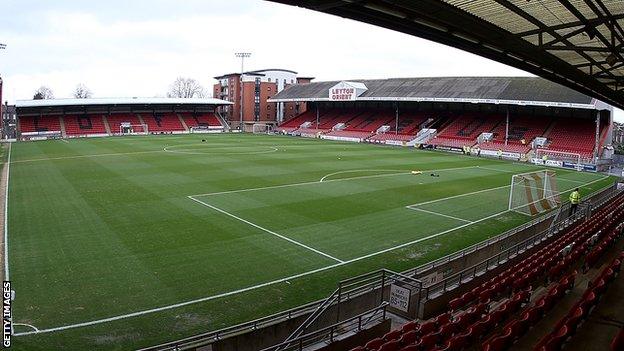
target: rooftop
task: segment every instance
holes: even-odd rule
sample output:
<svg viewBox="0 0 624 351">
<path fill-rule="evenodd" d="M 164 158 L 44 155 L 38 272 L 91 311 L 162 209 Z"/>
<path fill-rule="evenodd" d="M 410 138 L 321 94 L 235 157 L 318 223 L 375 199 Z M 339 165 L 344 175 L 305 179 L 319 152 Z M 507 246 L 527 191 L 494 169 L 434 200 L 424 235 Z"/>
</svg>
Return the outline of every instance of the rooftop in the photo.
<svg viewBox="0 0 624 351">
<path fill-rule="evenodd" d="M 489 103 L 523 105 L 572 107 L 579 108 L 596 108 L 597 100 L 589 96 L 545 79 L 536 77 L 426 77 L 424 78 L 400 78 L 365 80 L 350 79 L 345 81 L 363 83 L 369 89 L 358 97 L 355 101 L 428 101 Z M 275 102 L 298 101 L 330 101 L 328 93 L 329 89 L 341 81 L 326 81 L 288 87 L 268 101 Z"/>
<path fill-rule="evenodd" d="M 99 98 L 77 99 L 54 99 L 32 100 L 16 100 L 16 108 L 50 107 L 69 106 L 82 106 L 105 105 L 152 105 L 156 104 L 181 105 L 229 105 L 233 103 L 213 98 L 168 98 L 146 97 L 127 97 L 125 98 Z"/>
</svg>

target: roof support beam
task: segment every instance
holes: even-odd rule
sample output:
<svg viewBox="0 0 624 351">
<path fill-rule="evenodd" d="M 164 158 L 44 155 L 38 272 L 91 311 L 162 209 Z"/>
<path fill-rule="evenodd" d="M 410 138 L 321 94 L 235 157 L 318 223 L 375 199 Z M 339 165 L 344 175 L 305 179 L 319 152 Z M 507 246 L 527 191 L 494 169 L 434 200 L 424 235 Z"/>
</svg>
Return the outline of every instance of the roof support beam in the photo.
<svg viewBox="0 0 624 351">
<path fill-rule="evenodd" d="M 507 0 L 493 0 L 495 1 L 509 10 L 535 25 L 536 26 L 546 31 L 555 38 L 561 40 L 561 42 L 568 46 L 574 46 L 570 41 L 566 39 L 562 39 L 562 36 L 554 30 L 547 26 L 536 18 L 524 11 L 514 4 Z M 590 56 L 583 52 L 575 51 L 586 60 L 590 62 L 596 63 L 596 61 Z M 599 69 L 604 71 L 604 66 L 595 64 Z"/>
<path fill-rule="evenodd" d="M 611 42 L 598 30 L 590 25 L 584 15 L 573 5 L 567 0 L 558 0 L 569 11 L 582 22 L 584 22 L 585 27 L 591 30 L 591 33 L 595 35 L 605 46 L 610 52 L 618 58 L 620 62 L 624 62 L 624 58 L 621 53 L 619 49 L 615 44 Z M 598 17 L 602 17 L 602 14 L 592 2 L 586 1 L 587 4 Z"/>
<path fill-rule="evenodd" d="M 554 51 L 574 51 L 579 53 L 586 52 L 599 52 L 610 53 L 612 52 L 610 48 L 597 46 L 573 46 L 551 45 L 544 45 L 541 47 L 545 50 Z M 598 63 L 597 60 L 594 64 Z"/>
<path fill-rule="evenodd" d="M 584 24 L 580 21 L 573 21 L 575 22 L 562 23 L 564 24 L 549 26 L 548 28 L 556 31 L 581 26 Z M 548 31 L 542 28 L 520 32 L 514 35 L 524 37 L 534 35 L 541 33 L 547 33 Z M 587 23 L 594 26 L 598 26 L 605 23 L 606 18 L 599 18 L 588 19 Z M 615 21 L 619 20 L 624 19 L 624 14 L 619 14 L 617 15 L 611 15 L 608 19 Z"/>
<path fill-rule="evenodd" d="M 611 28 L 612 34 L 614 36 L 620 41 L 620 45 L 624 45 L 624 30 L 618 21 L 621 15 L 617 16 L 613 16 L 602 0 L 596 0 L 596 2 L 602 11 L 603 13 L 595 7 L 594 3 L 589 0 L 585 0 L 586 3 L 599 18 L 603 18 L 608 20 L 607 26 Z M 616 31 L 616 28 L 619 32 L 619 35 Z"/>
</svg>

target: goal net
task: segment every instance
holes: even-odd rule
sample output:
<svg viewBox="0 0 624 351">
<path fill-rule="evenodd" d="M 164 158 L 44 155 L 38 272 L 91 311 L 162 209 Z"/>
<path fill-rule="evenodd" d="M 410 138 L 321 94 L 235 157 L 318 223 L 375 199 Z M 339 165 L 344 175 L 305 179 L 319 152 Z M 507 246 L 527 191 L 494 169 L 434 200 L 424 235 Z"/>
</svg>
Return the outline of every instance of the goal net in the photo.
<svg viewBox="0 0 624 351">
<path fill-rule="evenodd" d="M 542 170 L 538 171 L 513 175 L 511 181 L 511 186 L 509 198 L 509 210 L 514 211 L 532 216 L 556 208 L 561 204 L 560 195 L 557 185 L 556 176 L 556 172 L 551 170 Z"/>
<path fill-rule="evenodd" d="M 252 127 L 252 132 L 255 134 L 267 134 L 272 132 L 273 128 L 274 127 L 270 124 L 255 123 Z"/>
<path fill-rule="evenodd" d="M 532 163 L 543 165 L 552 165 L 551 162 L 567 162 L 575 164 L 577 169 L 580 168 L 582 169 L 581 162 L 581 154 L 577 153 L 560 151 L 538 148 L 535 152 L 535 157 Z"/>
<path fill-rule="evenodd" d="M 148 129 L 147 125 L 143 124 L 136 124 L 126 123 L 122 122 L 119 126 L 119 131 L 120 135 L 133 135 L 148 134 Z"/>
</svg>

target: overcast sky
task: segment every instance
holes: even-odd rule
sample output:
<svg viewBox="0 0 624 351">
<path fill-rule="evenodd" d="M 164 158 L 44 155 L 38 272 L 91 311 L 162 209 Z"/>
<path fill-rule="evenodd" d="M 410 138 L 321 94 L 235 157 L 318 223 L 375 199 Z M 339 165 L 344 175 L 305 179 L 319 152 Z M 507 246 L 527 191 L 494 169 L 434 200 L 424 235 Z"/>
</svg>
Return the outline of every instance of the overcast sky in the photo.
<svg viewBox="0 0 624 351">
<path fill-rule="evenodd" d="M 30 99 L 39 85 L 51 86 L 56 98 L 69 97 L 77 83 L 85 83 L 93 92 L 95 97 L 164 96 L 170 83 L 178 76 L 195 78 L 210 91 L 216 75 L 240 71 L 240 61 L 233 56 L 236 51 L 252 51 L 252 57 L 246 61 L 245 69 L 284 68 L 321 80 L 435 76 L 526 76 L 531 74 L 458 50 L 403 34 L 361 23 L 294 7 L 256 0 L 130 0 L 84 1 L 2 0 L 3 19 L 0 23 L 0 42 L 8 45 L 0 54 L 0 74 L 4 80 L 4 98 L 12 102 L 16 99 Z M 624 121 L 624 113 L 617 110 L 616 118 Z"/>
</svg>

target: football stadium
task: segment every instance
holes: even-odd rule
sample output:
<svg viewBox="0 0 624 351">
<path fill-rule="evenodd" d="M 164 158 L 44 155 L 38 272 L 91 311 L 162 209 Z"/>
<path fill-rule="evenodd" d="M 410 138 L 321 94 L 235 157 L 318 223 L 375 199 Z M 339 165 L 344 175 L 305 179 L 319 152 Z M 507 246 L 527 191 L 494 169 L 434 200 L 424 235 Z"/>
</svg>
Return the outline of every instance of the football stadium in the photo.
<svg viewBox="0 0 624 351">
<path fill-rule="evenodd" d="M 0 187 L 3 218 L 3 282 L 4 346 L 19 350 L 300 350 L 405 351 L 452 350 L 624 350 L 624 281 L 620 273 L 624 252 L 624 187 L 620 176 L 609 171 L 616 165 L 614 108 L 624 107 L 622 90 L 624 9 L 618 1 L 552 1 L 552 12 L 538 11 L 534 1 L 503 1 L 277 1 L 380 26 L 443 43 L 534 73 L 535 77 L 388 77 L 380 80 L 344 77 L 323 81 L 282 69 L 255 70 L 217 76 L 213 97 L 92 98 L 16 100 L 14 106 L 3 105 L 2 169 Z M 554 14 L 571 22 L 567 26 L 550 23 Z M 575 37 L 590 32 L 590 44 Z"/>
</svg>

